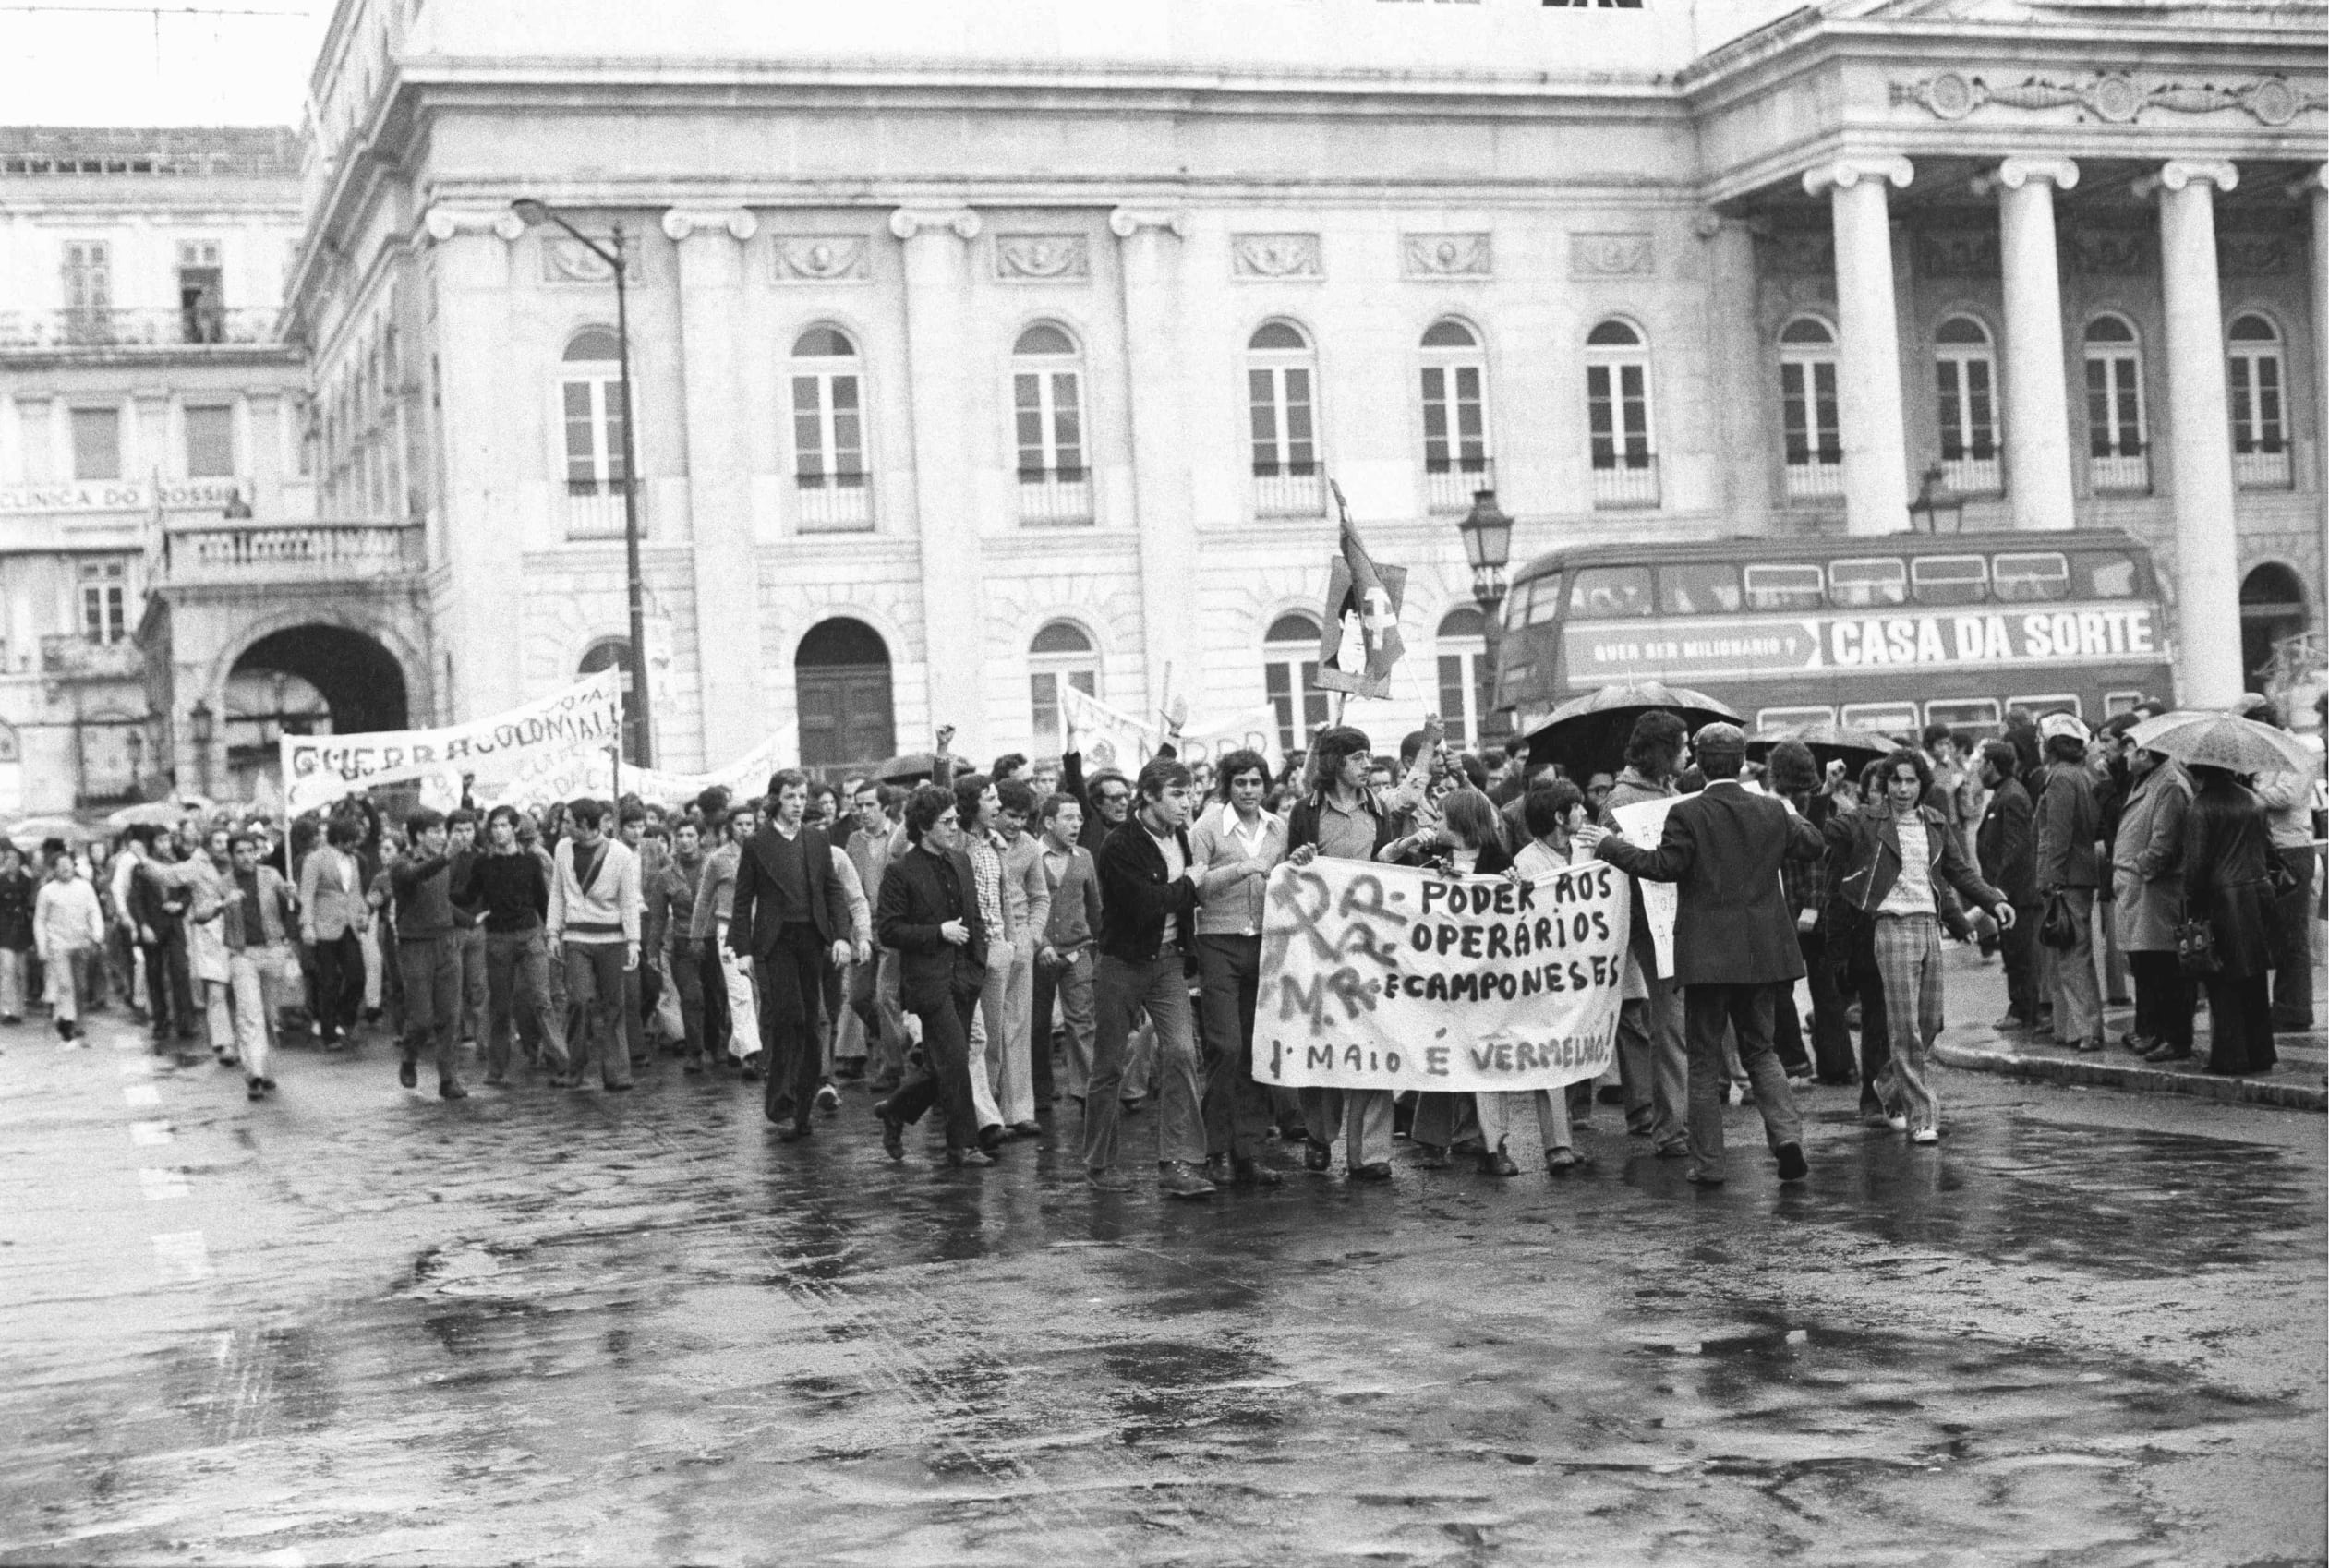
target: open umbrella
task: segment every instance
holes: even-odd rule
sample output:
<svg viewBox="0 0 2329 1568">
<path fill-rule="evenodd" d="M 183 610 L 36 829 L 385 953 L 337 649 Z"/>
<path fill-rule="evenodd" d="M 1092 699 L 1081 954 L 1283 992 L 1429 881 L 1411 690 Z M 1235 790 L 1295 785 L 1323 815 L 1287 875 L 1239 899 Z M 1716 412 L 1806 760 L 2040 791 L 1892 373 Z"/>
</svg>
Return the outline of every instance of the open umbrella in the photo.
<svg viewBox="0 0 2329 1568">
<path fill-rule="evenodd" d="M 931 777 L 935 764 L 934 753 L 917 752 L 894 756 L 877 765 L 873 773 L 877 781 L 887 783 L 908 783 L 925 780 Z"/>
<path fill-rule="evenodd" d="M 1828 723 L 1775 726 L 1748 737 L 1747 753 L 1751 759 L 1763 760 L 1780 741 L 1794 740 L 1805 744 L 1821 766 L 1840 759 L 1854 769 L 1865 761 L 1885 755 L 1894 749 L 1896 742 L 1877 732 Z"/>
<path fill-rule="evenodd" d="M 1564 703 L 1526 733 L 1531 767 L 1548 761 L 1561 762 L 1575 776 L 1596 770 L 1614 771 L 1623 760 L 1625 743 L 1638 717 L 1647 711 L 1660 710 L 1676 713 L 1690 731 L 1715 721 L 1740 722 L 1740 714 L 1706 694 L 1653 681 L 1601 688 Z"/>
<path fill-rule="evenodd" d="M 6 838 L 21 849 L 32 850 L 50 838 L 60 839 L 68 845 L 86 844 L 96 837 L 88 826 L 71 816 L 57 814 L 27 817 L 9 824 L 6 829 Z"/>
<path fill-rule="evenodd" d="M 199 814 L 199 807 L 174 801 L 165 800 L 139 803 L 121 808 L 109 814 L 104 820 L 106 830 L 117 834 L 134 826 L 146 825 L 167 827 L 174 826 L 182 820 Z"/>
<path fill-rule="evenodd" d="M 2178 710 L 2148 718 L 2129 730 L 2129 742 L 2138 748 L 2155 751 L 2191 766 L 2214 766 L 2239 774 L 2318 771 L 2322 761 L 2294 735 L 2255 721 L 2221 712 Z"/>
</svg>

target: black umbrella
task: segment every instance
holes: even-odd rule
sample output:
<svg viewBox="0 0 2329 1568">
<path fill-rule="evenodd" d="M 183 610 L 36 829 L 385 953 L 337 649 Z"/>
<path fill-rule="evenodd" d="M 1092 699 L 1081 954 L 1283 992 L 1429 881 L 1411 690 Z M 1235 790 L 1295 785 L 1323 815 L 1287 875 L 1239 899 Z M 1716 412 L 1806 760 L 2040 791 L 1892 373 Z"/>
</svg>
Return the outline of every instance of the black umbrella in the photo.
<svg viewBox="0 0 2329 1568">
<path fill-rule="evenodd" d="M 934 771 L 935 755 L 928 752 L 916 752 L 894 756 L 879 764 L 873 772 L 876 781 L 887 783 L 911 783 L 927 780 Z"/>
<path fill-rule="evenodd" d="M 1595 771 L 1615 771 L 1623 763 L 1625 745 L 1636 719 L 1647 711 L 1667 711 L 1676 714 L 1691 732 L 1714 721 L 1740 723 L 1740 714 L 1707 694 L 1651 681 L 1600 688 L 1562 705 L 1525 734 L 1531 769 L 1549 761 L 1562 763 L 1573 777 L 1584 778 Z"/>
<path fill-rule="evenodd" d="M 1795 740 L 1806 745 L 1823 769 L 1829 761 L 1841 760 L 1854 772 L 1866 761 L 1888 754 L 1899 743 L 1876 731 L 1825 723 L 1775 726 L 1748 737 L 1747 754 L 1752 760 L 1765 760 L 1772 748 L 1784 740 Z"/>
</svg>

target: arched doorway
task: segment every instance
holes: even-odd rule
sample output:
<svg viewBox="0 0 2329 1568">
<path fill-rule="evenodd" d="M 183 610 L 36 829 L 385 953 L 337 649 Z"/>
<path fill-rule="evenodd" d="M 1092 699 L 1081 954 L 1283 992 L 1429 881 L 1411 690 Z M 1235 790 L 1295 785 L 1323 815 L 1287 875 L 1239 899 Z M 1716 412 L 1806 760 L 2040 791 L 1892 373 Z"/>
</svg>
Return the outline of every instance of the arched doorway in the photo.
<svg viewBox="0 0 2329 1568">
<path fill-rule="evenodd" d="M 2295 573 L 2284 564 L 2268 561 L 2252 569 L 2244 579 L 2239 592 L 2243 668 L 2248 689 L 2261 691 L 2275 681 L 2275 645 L 2305 632 L 2309 614 L 2304 587 Z"/>
<path fill-rule="evenodd" d="M 861 621 L 839 617 L 818 623 L 803 639 L 795 656 L 801 766 L 821 777 L 877 763 L 895 752 L 890 657 L 882 636 Z"/>
<path fill-rule="evenodd" d="M 402 730 L 410 727 L 406 680 L 398 659 L 371 636 L 342 626 L 312 623 L 282 629 L 257 640 L 237 657 L 227 677 L 220 722 L 227 776 L 218 792 L 230 798 L 255 799 L 261 779 L 272 780 L 277 773 L 280 738 L 285 734 L 347 734 Z"/>
</svg>

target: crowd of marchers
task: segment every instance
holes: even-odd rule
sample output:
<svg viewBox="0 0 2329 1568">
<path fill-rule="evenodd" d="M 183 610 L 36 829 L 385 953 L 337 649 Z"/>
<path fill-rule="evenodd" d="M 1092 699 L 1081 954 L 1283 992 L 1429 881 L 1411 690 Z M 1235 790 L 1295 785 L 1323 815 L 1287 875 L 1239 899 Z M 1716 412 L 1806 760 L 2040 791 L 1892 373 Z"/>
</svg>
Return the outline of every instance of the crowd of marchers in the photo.
<svg viewBox="0 0 2329 1568">
<path fill-rule="evenodd" d="M 68 1049 L 86 1013 L 116 1005 L 151 1028 L 155 1051 L 189 1068 L 208 1059 L 238 1068 L 249 1099 L 272 1095 L 283 1043 L 345 1052 L 385 1035 L 403 1086 L 465 1099 L 471 1087 L 627 1090 L 662 1055 L 690 1080 L 753 1084 L 779 1140 L 810 1139 L 860 1085 L 891 1158 L 925 1118 L 955 1167 L 988 1166 L 1026 1139 L 1074 1149 L 1095 1188 L 1124 1190 L 1128 1118 L 1152 1117 L 1160 1190 L 1179 1199 L 1281 1182 L 1292 1168 L 1388 1181 L 1401 1140 L 1426 1169 L 1469 1158 L 1486 1176 L 1575 1170 L 1598 1104 L 1622 1107 L 1625 1135 L 1708 1186 L 1725 1181 L 1724 1106 L 1752 1101 L 1783 1181 L 1807 1174 L 1797 1095 L 1812 1084 L 1857 1087 L 1864 1118 L 1925 1143 L 1941 1136 L 1932 1046 L 1943 1022 L 1943 938 L 1976 940 L 2003 962 L 2011 1010 L 1999 1026 L 2105 1050 L 2103 995 L 2130 971 L 2136 1026 L 2119 1043 L 2154 1060 L 2190 1056 L 2203 991 L 2214 1072 L 2269 1071 L 2275 1030 L 2311 1027 L 2314 778 L 2193 768 L 2125 742 L 2140 712 L 2089 731 L 2064 714 L 1978 742 L 1937 728 L 1852 770 L 1785 740 L 1751 761 L 1742 731 L 1649 711 L 1635 722 L 1620 768 L 1580 776 L 1496 749 L 1452 751 L 1435 720 L 1380 758 L 1363 730 L 1329 725 L 1277 769 L 1251 750 L 1187 766 L 1169 744 L 1135 774 L 1011 754 L 972 772 L 940 732 L 926 778 L 828 784 L 784 768 L 752 800 L 715 789 L 675 809 L 633 799 L 388 814 L 362 794 L 288 826 L 219 818 L 133 827 L 115 843 L 0 845 L 0 1024 L 43 1007 Z M 1323 856 L 1532 880 L 1587 856 L 1610 861 L 1637 881 L 1616 1048 L 1602 1083 L 1477 1095 L 1290 1089 L 1256 1081 L 1253 1045 L 1267 881 L 1276 865 Z M 1645 881 L 1678 888 L 1671 960 L 1664 964 L 1639 900 Z M 1629 842 L 1613 813 L 1671 799 L 1659 842 Z M 2199 916 L 2215 932 L 2214 965 L 2198 980 L 2178 940 Z"/>
</svg>

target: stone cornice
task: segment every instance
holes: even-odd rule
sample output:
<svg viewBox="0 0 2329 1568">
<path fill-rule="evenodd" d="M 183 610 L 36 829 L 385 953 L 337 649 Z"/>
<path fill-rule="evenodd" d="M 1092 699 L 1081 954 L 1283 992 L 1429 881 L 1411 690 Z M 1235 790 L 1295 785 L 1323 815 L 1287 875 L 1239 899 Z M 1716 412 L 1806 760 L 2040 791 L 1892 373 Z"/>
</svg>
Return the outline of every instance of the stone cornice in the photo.
<svg viewBox="0 0 2329 1568">
<path fill-rule="evenodd" d="M 525 232 L 526 224 L 508 207 L 461 206 L 440 203 L 431 206 L 423 217 L 423 228 L 432 241 L 441 244 L 463 235 L 491 234 L 507 242 L 513 242 Z"/>
<path fill-rule="evenodd" d="M 1826 194 L 1832 188 L 1851 188 L 1865 181 L 1888 182 L 1896 188 L 1906 188 L 1913 179 L 1914 168 L 1910 159 L 1898 153 L 1846 155 L 1819 164 L 1803 174 L 1802 184 L 1806 193 L 1816 198 Z"/>
<path fill-rule="evenodd" d="M 1177 209 L 1136 208 L 1128 206 L 1116 208 L 1109 215 L 1108 226 L 1112 234 L 1123 240 L 1129 240 L 1143 229 L 1157 229 L 1168 231 L 1177 238 L 1187 238 L 1190 226 L 1187 212 Z"/>
<path fill-rule="evenodd" d="M 2162 164 L 2157 172 L 2136 182 L 2132 189 L 2139 199 L 2147 199 L 2159 191 L 2181 192 L 2196 181 L 2212 184 L 2217 191 L 2229 192 L 2238 185 L 2238 170 L 2230 161 L 2171 159 Z"/>
<path fill-rule="evenodd" d="M 889 231 L 900 241 L 911 240 L 920 234 L 942 228 L 949 229 L 963 241 L 975 240 L 984 226 L 978 213 L 967 207 L 936 207 L 929 208 L 901 207 L 892 212 L 888 220 Z"/>
<path fill-rule="evenodd" d="M 758 223 L 753 213 L 741 206 L 713 209 L 672 208 L 665 212 L 660 221 L 662 231 L 674 242 L 683 241 L 699 233 L 707 235 L 723 230 L 735 240 L 740 242 L 751 239 L 757 231 Z"/>
</svg>

